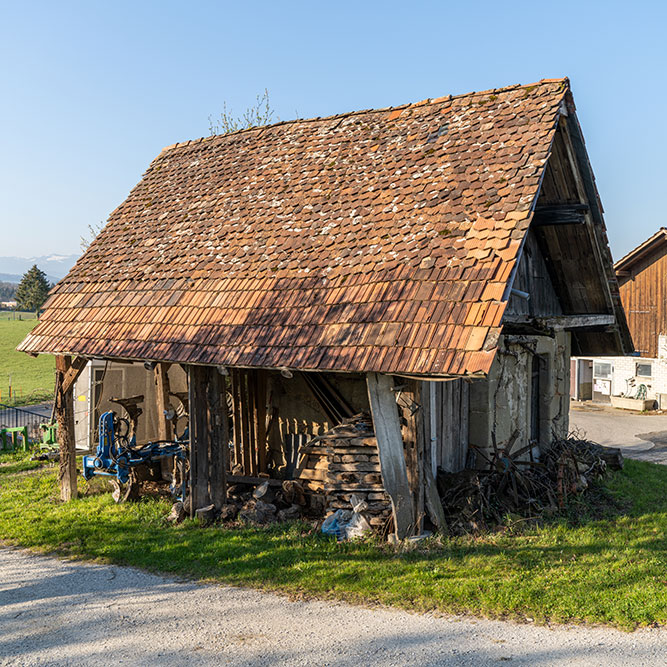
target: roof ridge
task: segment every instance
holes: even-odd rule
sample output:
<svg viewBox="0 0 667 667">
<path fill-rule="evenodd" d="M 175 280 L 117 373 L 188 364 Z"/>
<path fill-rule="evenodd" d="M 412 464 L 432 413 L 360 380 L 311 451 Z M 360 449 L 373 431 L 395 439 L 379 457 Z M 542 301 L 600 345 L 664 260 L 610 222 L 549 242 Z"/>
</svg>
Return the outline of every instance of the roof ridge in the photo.
<svg viewBox="0 0 667 667">
<path fill-rule="evenodd" d="M 452 95 L 446 95 L 435 98 L 427 98 L 421 101 L 386 107 L 356 110 L 324 116 L 291 119 L 265 125 L 244 128 L 223 134 L 214 134 L 165 146 L 160 152 L 158 158 L 170 150 L 225 137 L 229 137 L 251 132 L 261 133 L 265 129 L 296 123 L 305 123 L 334 120 L 370 113 L 389 112 L 449 101 L 466 97 L 473 97 L 504 93 L 513 90 L 532 88 L 542 85 L 562 82 L 569 88 L 569 77 L 547 78 L 529 84 L 513 84 L 503 87 Z"/>
<path fill-rule="evenodd" d="M 642 253 L 646 251 L 657 241 L 662 237 L 667 236 L 667 227 L 660 227 L 656 232 L 628 252 L 614 263 L 614 271 L 622 270 L 622 267 L 629 263 L 630 263 L 642 256 Z"/>
</svg>

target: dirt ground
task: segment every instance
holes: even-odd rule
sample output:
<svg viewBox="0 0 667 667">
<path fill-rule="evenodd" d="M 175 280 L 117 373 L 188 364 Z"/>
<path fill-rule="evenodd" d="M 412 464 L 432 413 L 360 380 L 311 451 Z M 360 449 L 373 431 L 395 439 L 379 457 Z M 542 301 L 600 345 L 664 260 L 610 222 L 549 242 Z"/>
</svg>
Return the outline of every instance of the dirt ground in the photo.
<svg viewBox="0 0 667 667">
<path fill-rule="evenodd" d="M 629 633 L 606 628 L 558 626 L 548 627 L 454 617 L 439 617 L 321 602 L 292 602 L 278 595 L 228 587 L 196 584 L 152 575 L 134 569 L 59 560 L 14 549 L 0 548 L 0 665 L 102 665 L 117 664 L 174 666 L 207 665 L 330 665 L 356 667 L 360 665 L 493 665 L 506 661 L 516 665 L 550 665 L 624 667 L 665 665 L 666 629 L 644 629 Z"/>
<path fill-rule="evenodd" d="M 667 465 L 667 414 L 637 413 L 589 403 L 580 404 L 572 403 L 570 414 L 570 428 L 575 429 L 591 440 L 603 445 L 620 447 L 625 457 Z"/>
</svg>

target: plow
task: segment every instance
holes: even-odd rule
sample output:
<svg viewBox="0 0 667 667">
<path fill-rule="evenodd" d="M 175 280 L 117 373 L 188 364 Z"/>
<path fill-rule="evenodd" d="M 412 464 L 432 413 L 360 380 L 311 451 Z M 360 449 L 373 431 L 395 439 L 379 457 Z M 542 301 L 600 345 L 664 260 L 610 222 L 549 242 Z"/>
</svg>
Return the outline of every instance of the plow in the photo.
<svg viewBox="0 0 667 667">
<path fill-rule="evenodd" d="M 83 477 L 88 481 L 98 476 L 110 478 L 113 487 L 112 496 L 117 503 L 138 498 L 139 484 L 154 475 L 161 475 L 164 460 L 172 460 L 172 466 L 170 490 L 175 499 L 184 501 L 187 490 L 187 470 L 189 437 L 187 425 L 180 436 L 175 434 L 174 440 L 161 440 L 138 444 L 136 436 L 138 419 L 142 412 L 140 405 L 144 397 L 140 395 L 127 398 L 113 398 L 109 400 L 123 407 L 128 417 L 122 417 L 112 410 L 103 413 L 99 419 L 98 430 L 99 436 L 95 455 L 83 456 Z M 167 417 L 173 419 L 186 413 L 185 406 L 181 400 L 180 415 L 174 410 Z"/>
</svg>

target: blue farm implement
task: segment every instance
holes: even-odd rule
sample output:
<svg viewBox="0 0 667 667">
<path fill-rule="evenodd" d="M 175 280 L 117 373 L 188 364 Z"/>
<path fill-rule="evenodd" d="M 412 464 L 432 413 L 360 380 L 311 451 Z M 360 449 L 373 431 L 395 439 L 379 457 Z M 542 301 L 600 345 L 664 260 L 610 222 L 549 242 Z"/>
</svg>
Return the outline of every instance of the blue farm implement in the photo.
<svg viewBox="0 0 667 667">
<path fill-rule="evenodd" d="M 173 456 L 174 468 L 170 490 L 177 499 L 184 500 L 186 492 L 187 477 L 186 473 L 188 436 L 187 429 L 180 438 L 170 441 L 160 441 L 137 445 L 134 433 L 134 425 L 119 417 L 112 410 L 101 414 L 99 422 L 99 440 L 95 456 L 83 456 L 83 477 L 88 480 L 96 476 L 110 476 L 114 489 L 112 495 L 116 502 L 122 502 L 136 497 L 140 478 L 140 471 L 151 467 L 162 459 Z"/>
</svg>

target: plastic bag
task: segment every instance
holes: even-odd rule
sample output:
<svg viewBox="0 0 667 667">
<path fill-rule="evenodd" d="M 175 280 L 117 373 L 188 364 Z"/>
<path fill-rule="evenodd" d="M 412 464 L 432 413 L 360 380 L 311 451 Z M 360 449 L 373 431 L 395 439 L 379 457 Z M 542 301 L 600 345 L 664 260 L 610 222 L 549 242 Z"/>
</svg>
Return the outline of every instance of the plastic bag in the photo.
<svg viewBox="0 0 667 667">
<path fill-rule="evenodd" d="M 325 519 L 321 528 L 322 533 L 335 536 L 339 539 L 345 539 L 345 528 L 352 517 L 352 513 L 348 510 L 340 509 Z"/>
</svg>

